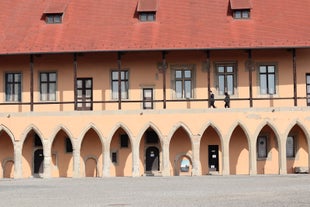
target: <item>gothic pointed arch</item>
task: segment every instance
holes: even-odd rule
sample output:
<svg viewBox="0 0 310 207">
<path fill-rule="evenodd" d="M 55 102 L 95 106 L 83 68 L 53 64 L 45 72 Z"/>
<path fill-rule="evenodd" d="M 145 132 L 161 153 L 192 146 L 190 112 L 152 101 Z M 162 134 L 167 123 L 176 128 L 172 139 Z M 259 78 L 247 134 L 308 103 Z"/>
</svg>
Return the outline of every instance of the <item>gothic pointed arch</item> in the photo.
<svg viewBox="0 0 310 207">
<path fill-rule="evenodd" d="M 91 130 L 92 130 L 97 134 L 102 145 L 106 144 L 105 143 L 105 141 L 101 132 L 98 128 L 94 123 L 90 123 L 89 125 L 82 130 L 78 138 L 77 142 L 80 147 L 86 134 Z"/>
<path fill-rule="evenodd" d="M 106 142 L 110 143 L 113 137 L 113 136 L 118 129 L 120 128 L 124 130 L 124 131 L 128 136 L 131 143 L 134 143 L 134 140 L 132 139 L 133 135 L 130 129 L 123 123 L 119 122 L 120 123 L 115 124 L 111 131 L 110 130 L 110 134 L 108 136 L 108 141 Z"/>
<path fill-rule="evenodd" d="M 14 176 L 14 137 L 12 133 L 5 126 L 1 125 L 0 126 L 0 164 L 1 162 L 0 169 L 0 178 L 13 178 Z"/>
<path fill-rule="evenodd" d="M 7 134 L 10 138 L 12 142 L 13 144 L 15 140 L 15 136 L 14 135 L 9 128 L 8 129 L 5 125 L 1 124 L 0 127 L 0 132 L 3 131 L 7 133 Z"/>
</svg>

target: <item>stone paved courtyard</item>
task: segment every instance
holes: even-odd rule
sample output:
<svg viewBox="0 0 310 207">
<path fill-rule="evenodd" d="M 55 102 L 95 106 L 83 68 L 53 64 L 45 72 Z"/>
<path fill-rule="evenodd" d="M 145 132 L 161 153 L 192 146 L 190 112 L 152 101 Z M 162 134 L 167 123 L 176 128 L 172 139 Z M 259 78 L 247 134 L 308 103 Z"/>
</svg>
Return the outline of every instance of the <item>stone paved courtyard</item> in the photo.
<svg viewBox="0 0 310 207">
<path fill-rule="evenodd" d="M 310 175 L 283 175 L 279 176 L 212 176 L 190 177 L 143 177 L 133 178 L 129 177 L 115 178 L 68 178 L 46 179 L 22 179 L 14 180 L 8 179 L 0 180 L 0 207 L 5 206 L 40 206 L 75 207 L 80 206 L 84 207 L 101 206 L 114 207 L 143 206 L 204 206 L 255 207 L 253 206 L 275 207 L 292 206 L 297 207 L 302 206 L 306 207 L 310 206 Z"/>
</svg>

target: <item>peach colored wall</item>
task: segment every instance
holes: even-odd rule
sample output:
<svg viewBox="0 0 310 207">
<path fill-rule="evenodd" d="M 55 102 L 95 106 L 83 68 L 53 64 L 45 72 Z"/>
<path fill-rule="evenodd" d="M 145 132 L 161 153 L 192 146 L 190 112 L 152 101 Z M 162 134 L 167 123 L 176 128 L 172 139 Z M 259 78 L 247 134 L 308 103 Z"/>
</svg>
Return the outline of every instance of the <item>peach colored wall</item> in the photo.
<svg viewBox="0 0 310 207">
<path fill-rule="evenodd" d="M 99 137 L 95 131 L 93 130 L 89 130 L 85 135 L 82 142 L 81 147 L 81 156 L 80 160 L 81 164 L 81 176 L 94 177 L 98 177 L 102 176 L 102 145 Z"/>
<path fill-rule="evenodd" d="M 73 153 L 70 153 L 66 152 L 66 138 L 69 136 L 62 130 L 58 132 L 53 142 L 51 151 L 52 155 L 52 177 L 72 177 L 73 173 Z"/>
<path fill-rule="evenodd" d="M 0 178 L 5 178 L 3 177 L 12 178 L 14 175 L 14 150 L 12 141 L 9 136 L 6 132 L 0 132 L 0 164 L 1 162 L 0 169 Z"/>
<path fill-rule="evenodd" d="M 218 170 L 220 175 L 222 172 L 222 148 L 221 141 L 218 134 L 216 132 L 213 128 L 209 127 L 204 133 L 201 139 L 200 146 L 200 158 L 202 175 L 205 175 L 209 173 L 209 169 L 208 168 L 209 164 L 209 160 L 208 159 L 209 155 L 208 146 L 211 145 L 218 145 L 219 150 L 218 154 L 219 164 L 219 168 Z"/>
<path fill-rule="evenodd" d="M 278 147 L 279 145 L 276 138 L 274 133 L 270 127 L 269 126 L 265 126 L 261 131 L 262 136 L 263 135 L 267 135 L 268 136 L 267 143 L 268 146 L 267 151 L 267 158 L 265 159 L 258 159 L 257 162 L 257 170 L 258 174 L 278 174 L 279 172 L 279 160 Z"/>
<path fill-rule="evenodd" d="M 170 157 L 170 175 L 174 175 L 179 173 L 180 171 L 180 158 L 186 155 L 190 158 L 190 162 L 192 162 L 191 157 L 188 156 L 190 156 L 192 152 L 191 147 L 191 143 L 190 138 L 186 135 L 188 134 L 184 131 L 185 130 L 181 128 L 177 130 L 172 137 L 169 145 Z"/>
<path fill-rule="evenodd" d="M 229 146 L 230 169 L 230 173 L 233 174 L 249 174 L 249 151 L 248 142 L 245 134 L 241 127 L 237 127 L 234 131 L 230 139 Z"/>
<path fill-rule="evenodd" d="M 110 168 L 110 175 L 113 176 L 132 176 L 132 145 L 129 139 L 128 142 L 128 148 L 121 148 L 120 141 L 120 135 L 123 134 L 127 134 L 124 130 L 120 128 L 115 133 L 112 138 L 112 140 L 110 146 L 110 153 L 115 152 L 117 152 L 117 163 L 111 163 Z"/>
</svg>

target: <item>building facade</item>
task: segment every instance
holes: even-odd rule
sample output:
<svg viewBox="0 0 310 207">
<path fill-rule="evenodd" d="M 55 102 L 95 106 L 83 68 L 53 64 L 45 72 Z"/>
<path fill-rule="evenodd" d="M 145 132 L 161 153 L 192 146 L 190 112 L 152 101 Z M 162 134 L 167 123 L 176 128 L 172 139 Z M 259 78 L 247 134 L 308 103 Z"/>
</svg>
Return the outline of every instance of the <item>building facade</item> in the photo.
<svg viewBox="0 0 310 207">
<path fill-rule="evenodd" d="M 310 71 L 310 45 L 308 15 L 306 9 L 310 2 L 304 1 L 290 3 L 278 1 L 269 2 L 250 0 L 182 1 L 177 5 L 171 0 L 149 0 L 102 2 L 79 0 L 21 1 L 13 0 L 8 3 L 0 3 L 4 11 L 0 19 L 2 23 L 0 61 L 0 115 L 0 178 L 57 177 L 95 177 L 156 175 L 160 176 L 199 175 L 272 174 L 303 173 L 309 171 L 310 123 Z M 272 14 L 265 11 L 266 4 L 289 15 Z M 215 108 L 209 107 L 210 91 L 215 95 Z M 224 107 L 225 93 L 230 95 L 230 108 Z"/>
</svg>

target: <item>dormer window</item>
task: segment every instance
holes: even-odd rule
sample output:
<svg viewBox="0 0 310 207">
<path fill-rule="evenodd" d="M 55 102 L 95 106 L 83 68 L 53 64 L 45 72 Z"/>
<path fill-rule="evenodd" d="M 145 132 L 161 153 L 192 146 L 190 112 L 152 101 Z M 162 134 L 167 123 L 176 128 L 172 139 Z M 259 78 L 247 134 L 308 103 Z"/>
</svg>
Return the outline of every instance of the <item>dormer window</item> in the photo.
<svg viewBox="0 0 310 207">
<path fill-rule="evenodd" d="M 250 17 L 250 12 L 252 7 L 251 4 L 250 0 L 241 0 L 243 1 L 237 0 L 230 0 L 230 8 L 232 12 L 232 15 L 234 19 L 249 19 Z"/>
<path fill-rule="evenodd" d="M 249 19 L 250 17 L 250 10 L 248 9 L 244 9 L 242 10 L 234 10 L 233 13 L 233 17 L 236 19 Z"/>
<path fill-rule="evenodd" d="M 47 23 L 45 24 L 61 24 L 63 21 L 64 14 L 67 6 L 67 2 L 66 1 L 62 1 L 56 0 L 58 1 L 52 0 L 51 0 L 43 12 L 42 19 L 43 20 Z"/>
<path fill-rule="evenodd" d="M 61 24 L 62 22 L 62 15 L 64 14 L 60 13 L 57 13 L 53 14 L 46 14 L 45 19 L 46 23 L 49 24 Z"/>
<path fill-rule="evenodd" d="M 137 7 L 137 11 L 139 16 L 139 20 L 142 22 L 149 22 L 156 21 L 156 15 L 157 7 L 158 3 L 156 2 L 159 0 L 139 0 L 138 3 Z"/>
<path fill-rule="evenodd" d="M 156 13 L 154 12 L 140 12 L 139 15 L 139 20 L 143 22 L 150 21 L 155 21 L 156 19 Z"/>
</svg>

